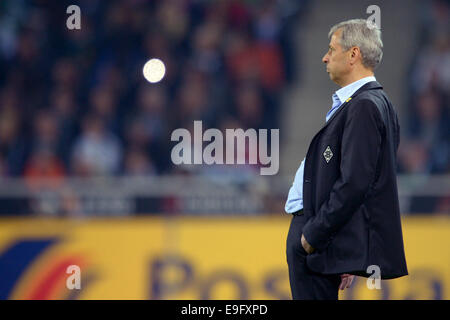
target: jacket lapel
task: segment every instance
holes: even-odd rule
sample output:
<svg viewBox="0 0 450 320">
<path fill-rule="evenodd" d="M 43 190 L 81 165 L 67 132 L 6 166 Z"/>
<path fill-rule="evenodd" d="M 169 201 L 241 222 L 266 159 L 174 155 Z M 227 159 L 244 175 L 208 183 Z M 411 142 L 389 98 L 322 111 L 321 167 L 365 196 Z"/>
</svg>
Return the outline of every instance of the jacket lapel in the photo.
<svg viewBox="0 0 450 320">
<path fill-rule="evenodd" d="M 343 110 L 351 101 L 354 97 L 355 97 L 360 93 L 367 90 L 380 89 L 382 89 L 382 87 L 377 81 L 373 81 L 364 85 L 360 88 L 349 98 L 345 101 L 343 103 L 334 113 L 331 117 L 320 129 L 317 134 L 322 131 L 325 127 L 329 125 L 330 122 L 335 118 L 337 114 Z"/>
</svg>

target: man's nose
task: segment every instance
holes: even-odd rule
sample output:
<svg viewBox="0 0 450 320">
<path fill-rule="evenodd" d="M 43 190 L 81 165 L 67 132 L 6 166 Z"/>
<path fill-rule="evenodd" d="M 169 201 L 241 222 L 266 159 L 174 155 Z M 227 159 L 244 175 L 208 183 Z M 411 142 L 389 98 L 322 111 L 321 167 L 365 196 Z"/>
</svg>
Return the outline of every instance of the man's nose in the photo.
<svg viewBox="0 0 450 320">
<path fill-rule="evenodd" d="M 328 63 L 328 59 L 327 54 L 325 54 L 322 59 L 322 62 L 327 63 Z"/>
</svg>

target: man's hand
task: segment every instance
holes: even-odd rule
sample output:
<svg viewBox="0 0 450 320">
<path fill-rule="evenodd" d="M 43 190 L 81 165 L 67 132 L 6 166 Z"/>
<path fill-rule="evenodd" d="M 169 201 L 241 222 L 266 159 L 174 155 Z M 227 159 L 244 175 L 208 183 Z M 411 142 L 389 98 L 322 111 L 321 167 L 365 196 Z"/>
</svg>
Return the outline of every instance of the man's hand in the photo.
<svg viewBox="0 0 450 320">
<path fill-rule="evenodd" d="M 344 290 L 345 288 L 349 288 L 351 285 L 355 277 L 354 275 L 346 274 L 342 274 L 341 277 L 341 282 L 339 288 L 340 290 Z"/>
<path fill-rule="evenodd" d="M 307 253 L 310 254 L 314 251 L 314 249 L 306 240 L 303 234 L 302 234 L 301 238 L 301 242 L 302 246 Z"/>
</svg>

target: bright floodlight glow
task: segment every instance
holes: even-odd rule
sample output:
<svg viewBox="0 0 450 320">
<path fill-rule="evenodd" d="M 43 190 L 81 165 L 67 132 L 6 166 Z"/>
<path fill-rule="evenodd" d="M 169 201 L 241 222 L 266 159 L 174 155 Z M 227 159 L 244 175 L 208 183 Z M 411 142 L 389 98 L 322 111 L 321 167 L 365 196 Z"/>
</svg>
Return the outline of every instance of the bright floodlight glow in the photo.
<svg viewBox="0 0 450 320">
<path fill-rule="evenodd" d="M 143 74 L 146 80 L 150 82 L 151 83 L 155 83 L 161 81 L 165 74 L 165 66 L 163 62 L 159 59 L 154 58 L 146 62 L 143 68 Z"/>
</svg>

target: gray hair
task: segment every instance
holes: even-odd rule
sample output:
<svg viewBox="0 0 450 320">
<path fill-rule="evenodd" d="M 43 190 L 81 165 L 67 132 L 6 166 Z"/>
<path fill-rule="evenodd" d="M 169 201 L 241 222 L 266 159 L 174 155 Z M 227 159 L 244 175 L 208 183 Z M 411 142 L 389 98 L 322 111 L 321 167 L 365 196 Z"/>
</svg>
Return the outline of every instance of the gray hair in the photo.
<svg viewBox="0 0 450 320">
<path fill-rule="evenodd" d="M 338 29 L 342 29 L 340 44 L 345 52 L 346 51 L 355 46 L 359 47 L 362 57 L 362 62 L 365 67 L 374 70 L 378 66 L 382 59 L 383 53 L 382 51 L 383 45 L 381 38 L 381 31 L 377 26 L 377 25 L 367 20 L 361 19 L 354 19 L 342 22 L 341 22 L 333 26 L 330 30 L 328 37 L 330 38 Z"/>
</svg>

